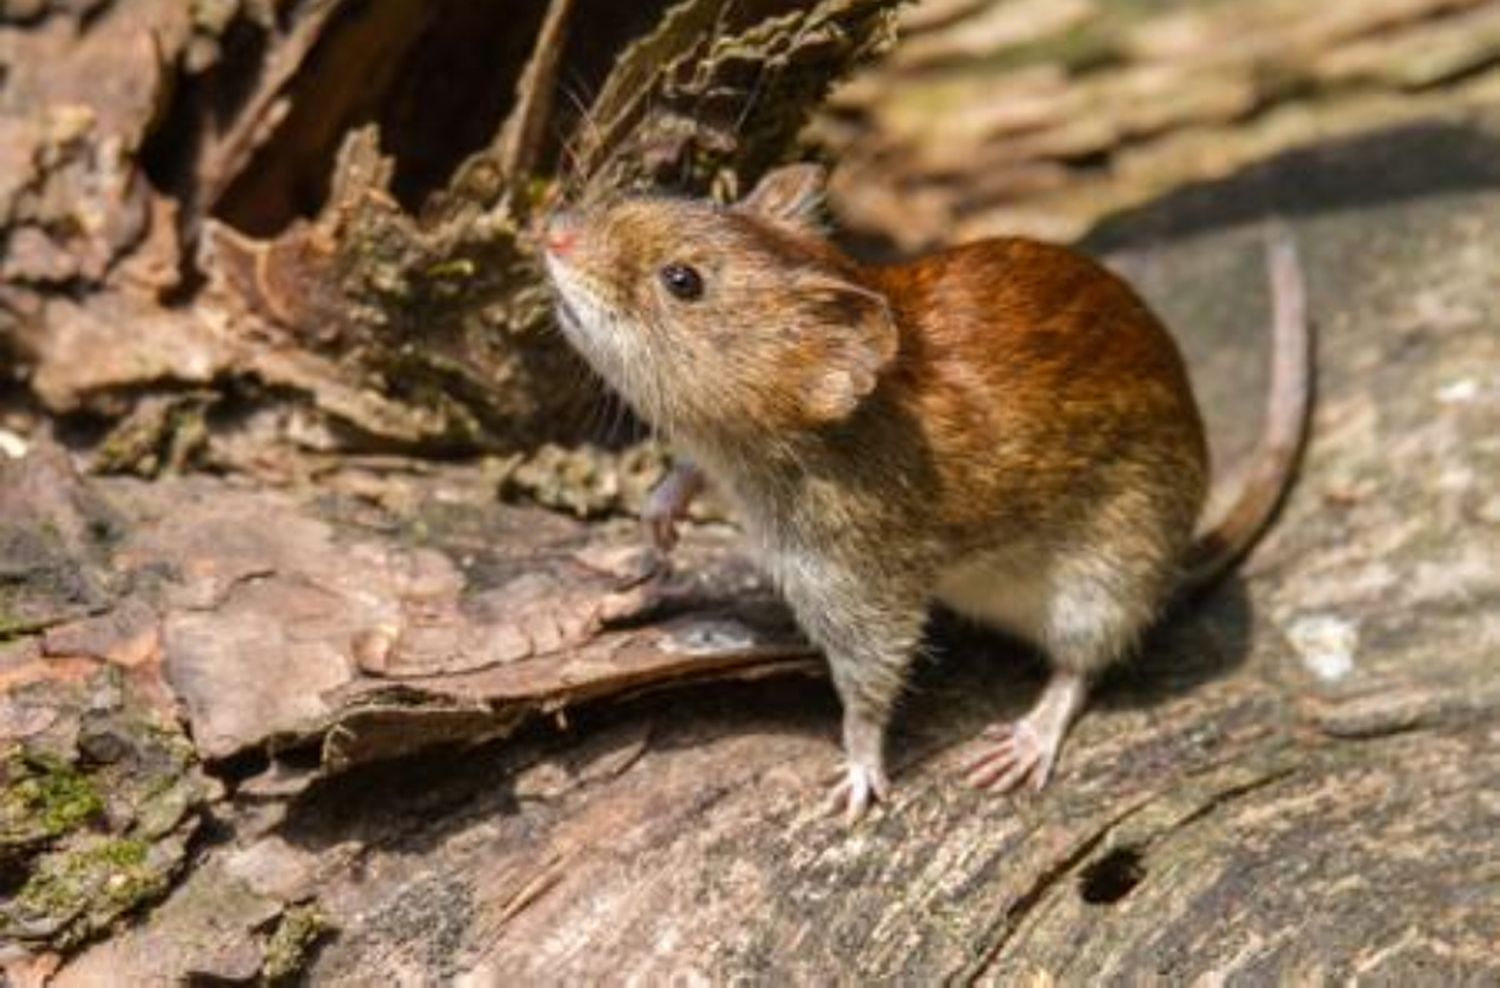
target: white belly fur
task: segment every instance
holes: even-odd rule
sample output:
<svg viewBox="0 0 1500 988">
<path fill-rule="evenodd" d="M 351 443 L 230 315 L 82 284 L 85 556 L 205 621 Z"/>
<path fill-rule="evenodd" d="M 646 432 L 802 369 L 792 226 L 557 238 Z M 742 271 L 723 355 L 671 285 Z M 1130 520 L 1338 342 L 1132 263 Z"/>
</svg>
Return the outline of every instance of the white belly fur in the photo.
<svg viewBox="0 0 1500 988">
<path fill-rule="evenodd" d="M 1148 583 L 1127 562 L 1086 550 L 1070 553 L 1046 553 L 1027 547 L 974 554 L 953 565 L 941 575 L 935 597 L 959 614 L 1026 639 L 1046 651 L 1054 664 L 1073 671 L 1092 672 L 1121 658 L 1153 617 L 1156 601 L 1138 594 Z"/>
<path fill-rule="evenodd" d="M 1016 552 L 995 552 L 967 557 L 949 568 L 941 575 L 935 595 L 941 602 L 961 615 L 1026 639 L 1038 645 L 1045 645 L 1047 620 L 1053 595 L 1051 574 L 1046 560 L 1024 550 Z"/>
</svg>

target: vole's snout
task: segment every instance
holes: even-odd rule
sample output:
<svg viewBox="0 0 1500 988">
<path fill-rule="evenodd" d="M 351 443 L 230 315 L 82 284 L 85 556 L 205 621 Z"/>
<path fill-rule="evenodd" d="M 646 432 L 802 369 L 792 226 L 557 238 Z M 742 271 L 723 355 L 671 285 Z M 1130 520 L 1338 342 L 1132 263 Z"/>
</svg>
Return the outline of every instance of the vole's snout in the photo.
<svg viewBox="0 0 1500 988">
<path fill-rule="evenodd" d="M 581 230 L 581 222 L 577 214 L 569 211 L 559 211 L 552 214 L 546 222 L 542 236 L 543 245 L 548 252 L 558 257 L 566 257 L 577 244 Z"/>
</svg>

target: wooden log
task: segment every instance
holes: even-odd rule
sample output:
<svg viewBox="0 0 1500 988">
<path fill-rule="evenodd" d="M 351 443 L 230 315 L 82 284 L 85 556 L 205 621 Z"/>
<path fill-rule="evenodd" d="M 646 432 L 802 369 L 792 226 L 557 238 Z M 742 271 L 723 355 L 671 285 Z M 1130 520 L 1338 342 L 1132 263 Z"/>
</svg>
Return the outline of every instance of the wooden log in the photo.
<svg viewBox="0 0 1500 988">
<path fill-rule="evenodd" d="M 939 658 L 923 669 L 893 738 L 897 799 L 852 831 L 818 809 L 837 762 L 837 707 L 827 685 L 804 676 L 650 691 L 641 678 L 607 704 L 599 694 L 479 748 L 453 744 L 494 735 L 500 706 L 477 705 L 426 737 L 448 743 L 412 757 L 347 766 L 267 740 L 262 758 L 236 756 L 218 765 L 235 794 L 215 808 L 219 834 L 169 896 L 143 920 L 65 963 L 56 984 L 163 974 L 250 977 L 291 948 L 314 983 L 355 983 L 377 974 L 400 982 L 709 979 L 1049 982 L 1376 979 L 1483 983 L 1499 974 L 1500 910 L 1493 835 L 1500 816 L 1500 684 L 1492 673 L 1500 591 L 1500 445 L 1499 271 L 1490 232 L 1500 215 L 1500 192 L 1453 188 L 1451 166 L 1401 130 L 1380 141 L 1334 145 L 1119 219 L 1099 235 L 1184 339 L 1220 460 L 1230 464 L 1253 435 L 1261 401 L 1266 297 L 1256 215 L 1284 215 L 1300 240 L 1319 331 L 1319 402 L 1309 459 L 1281 521 L 1236 579 L 1150 636 L 1137 662 L 1110 680 L 1079 725 L 1047 792 L 1000 800 L 965 789 L 954 773 L 969 738 L 988 721 L 1020 710 L 1040 685 L 1040 668 L 1019 646 L 938 623 Z M 408 478 L 403 496 L 340 516 L 392 560 L 418 546 L 445 559 L 477 590 L 496 578 L 526 536 L 458 495 L 464 471 Z M 203 598 L 194 613 L 209 624 L 268 602 L 310 641 L 340 629 L 287 618 L 296 598 L 269 591 Z M 257 566 L 252 551 L 238 571 L 253 584 L 311 569 L 290 557 Z M 672 623 L 647 609 L 609 635 L 656 635 Z M 1493 147 L 1500 124 L 1479 119 L 1450 137 Z M 448 593 L 432 569 L 404 567 L 430 601 Z M 785 671 L 786 653 L 741 663 L 736 673 Z M 368 587 L 387 579 L 367 547 L 356 552 Z M 556 671 L 588 653 L 562 635 Z M 392 680 L 410 699 L 441 679 Z M 696 572 L 725 572 L 710 553 Z M 1379 177 L 1406 174 L 1398 195 Z M 1369 197 L 1348 209 L 1349 183 Z M 112 495 L 132 513 L 123 482 Z"/>
</svg>

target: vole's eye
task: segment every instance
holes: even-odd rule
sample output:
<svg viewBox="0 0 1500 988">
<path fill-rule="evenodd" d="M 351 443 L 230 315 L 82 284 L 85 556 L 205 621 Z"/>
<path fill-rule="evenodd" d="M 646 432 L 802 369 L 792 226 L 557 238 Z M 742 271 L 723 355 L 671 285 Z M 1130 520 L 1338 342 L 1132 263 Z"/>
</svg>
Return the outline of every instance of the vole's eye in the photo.
<svg viewBox="0 0 1500 988">
<path fill-rule="evenodd" d="M 695 301 L 703 295 L 703 284 L 702 277 L 696 269 L 686 264 L 673 263 L 663 266 L 659 273 L 662 284 L 676 298 L 685 301 Z"/>
</svg>

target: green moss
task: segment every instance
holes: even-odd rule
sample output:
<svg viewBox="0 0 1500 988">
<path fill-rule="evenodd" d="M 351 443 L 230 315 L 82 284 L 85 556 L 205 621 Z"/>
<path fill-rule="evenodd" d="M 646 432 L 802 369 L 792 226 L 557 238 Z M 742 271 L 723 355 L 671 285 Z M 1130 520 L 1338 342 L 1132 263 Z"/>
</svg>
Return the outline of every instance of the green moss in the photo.
<svg viewBox="0 0 1500 988">
<path fill-rule="evenodd" d="M 275 982 L 288 979 L 297 974 L 306 964 L 311 948 L 334 928 L 313 903 L 290 908 L 283 915 L 267 946 L 261 973 L 268 982 Z"/>
<path fill-rule="evenodd" d="M 77 849 L 46 855 L 5 911 L 10 933 L 46 929 L 49 943 L 58 949 L 73 946 L 102 930 L 122 914 L 165 891 L 168 875 L 152 865 L 147 842 L 126 838 L 102 838 Z"/>
<path fill-rule="evenodd" d="M 8 639 L 23 634 L 28 630 L 27 623 L 18 617 L 11 614 L 0 605 L 0 641 Z"/>
<path fill-rule="evenodd" d="M 473 277 L 477 271 L 476 266 L 472 259 L 460 257 L 444 261 L 430 266 L 426 269 L 425 274 L 429 279 L 440 280 L 466 280 Z"/>
<path fill-rule="evenodd" d="M 190 812 L 200 796 L 198 788 L 191 779 L 167 776 L 158 782 L 150 792 L 143 794 L 136 809 L 136 819 L 131 833 L 146 839 L 159 839 L 171 833 Z"/>
<path fill-rule="evenodd" d="M 100 816 L 104 808 L 103 800 L 88 779 L 70 765 L 52 756 L 22 753 L 12 756 L 5 767 L 8 782 L 0 796 L 0 845 L 43 838 L 53 838 L 69 832 Z"/>
<path fill-rule="evenodd" d="M 0 585 L 0 642 L 36 631 L 36 622 L 28 620 L 17 612 L 14 603 L 14 592 Z"/>
</svg>

